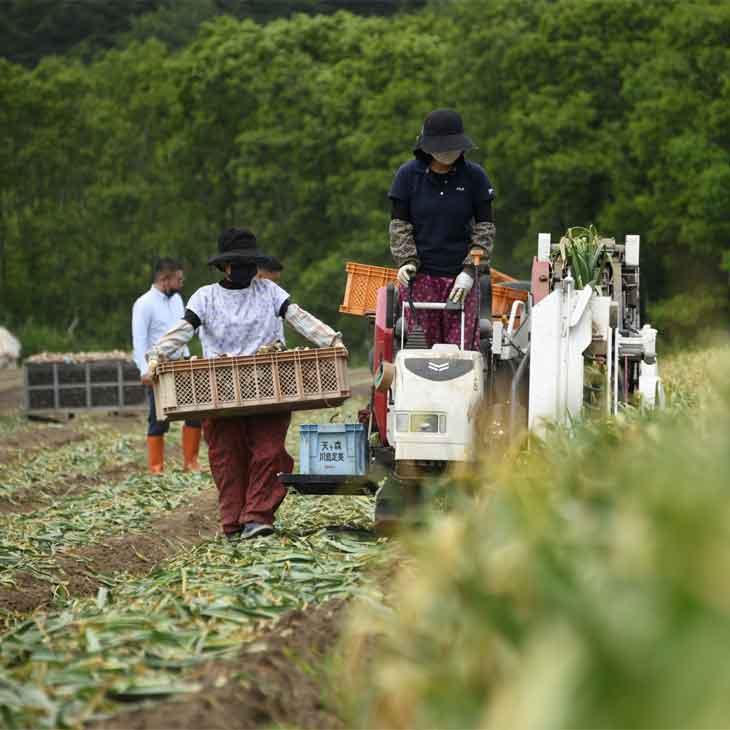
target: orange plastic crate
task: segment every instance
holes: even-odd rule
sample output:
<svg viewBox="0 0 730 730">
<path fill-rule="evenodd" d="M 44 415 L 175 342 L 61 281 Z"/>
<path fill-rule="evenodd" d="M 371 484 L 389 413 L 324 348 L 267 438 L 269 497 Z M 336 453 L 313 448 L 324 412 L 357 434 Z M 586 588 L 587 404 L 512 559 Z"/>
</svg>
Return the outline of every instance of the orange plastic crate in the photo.
<svg viewBox="0 0 730 730">
<path fill-rule="evenodd" d="M 339 311 L 343 313 L 363 316 L 375 313 L 378 289 L 397 280 L 397 269 L 377 266 L 365 265 L 353 262 L 346 263 L 347 281 L 344 297 Z M 491 269 L 490 274 L 492 285 L 492 310 L 493 316 L 497 317 L 503 314 L 509 315 L 513 300 L 527 301 L 527 292 L 504 287 L 503 284 L 515 282 L 516 279 L 495 269 Z"/>
<path fill-rule="evenodd" d="M 339 312 L 361 316 L 375 313 L 377 290 L 396 280 L 398 270 L 385 267 L 366 265 L 353 262 L 346 263 L 347 281 L 344 297 Z"/>
<path fill-rule="evenodd" d="M 528 291 L 514 288 L 500 284 L 492 283 L 492 318 L 498 318 L 504 315 L 509 317 L 514 301 L 521 301 L 526 302 L 528 298 Z"/>
</svg>

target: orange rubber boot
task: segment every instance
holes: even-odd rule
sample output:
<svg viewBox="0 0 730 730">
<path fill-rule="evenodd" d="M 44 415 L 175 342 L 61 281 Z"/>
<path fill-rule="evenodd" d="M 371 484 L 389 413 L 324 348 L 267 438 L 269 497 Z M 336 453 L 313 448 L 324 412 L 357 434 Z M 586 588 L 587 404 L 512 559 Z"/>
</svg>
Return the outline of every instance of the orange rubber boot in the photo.
<svg viewBox="0 0 730 730">
<path fill-rule="evenodd" d="M 182 439 L 184 466 L 184 471 L 195 472 L 200 472 L 200 467 L 198 460 L 198 456 L 201 437 L 201 428 L 190 427 L 183 424 L 182 435 Z"/>
<path fill-rule="evenodd" d="M 148 466 L 149 472 L 155 474 L 162 474 L 164 467 L 164 436 L 147 436 Z"/>
</svg>

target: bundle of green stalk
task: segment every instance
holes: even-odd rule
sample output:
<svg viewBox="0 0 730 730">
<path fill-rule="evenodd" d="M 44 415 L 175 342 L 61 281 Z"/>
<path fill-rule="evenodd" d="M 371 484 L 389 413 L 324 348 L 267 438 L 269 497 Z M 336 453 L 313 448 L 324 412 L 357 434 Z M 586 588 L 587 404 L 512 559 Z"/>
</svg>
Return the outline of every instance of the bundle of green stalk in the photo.
<svg viewBox="0 0 730 730">
<path fill-rule="evenodd" d="M 597 286 L 600 271 L 605 255 L 605 243 L 593 224 L 587 227 L 577 226 L 569 227 L 559 241 L 559 254 L 565 266 L 569 267 L 574 278 L 576 289 L 582 289 L 586 286 Z"/>
<path fill-rule="evenodd" d="M 356 678 L 344 699 L 352 726 L 400 728 L 567 728 L 726 727 L 730 716 L 730 666 L 726 658 L 730 637 L 730 593 L 726 574 L 730 559 L 730 385 L 716 376 L 729 372 L 730 346 L 677 359 L 667 368 L 674 406 L 666 412 L 640 416 L 630 413 L 610 422 L 584 424 L 570 437 L 562 432 L 499 465 L 484 463 L 477 474 L 454 481 L 452 490 L 468 486 L 479 495 L 460 504 L 410 541 L 413 563 L 403 571 L 386 609 L 361 608 L 353 617 L 343 655 L 349 664 L 341 676 Z M 702 387 L 696 395 L 683 389 L 681 374 Z M 377 636 L 374 654 L 368 637 Z"/>
</svg>

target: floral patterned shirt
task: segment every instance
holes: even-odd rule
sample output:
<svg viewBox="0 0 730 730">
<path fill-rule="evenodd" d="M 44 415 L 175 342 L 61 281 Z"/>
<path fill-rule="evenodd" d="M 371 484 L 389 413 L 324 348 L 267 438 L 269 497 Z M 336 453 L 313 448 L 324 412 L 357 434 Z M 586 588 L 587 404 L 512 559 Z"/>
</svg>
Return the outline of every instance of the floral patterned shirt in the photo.
<svg viewBox="0 0 730 730">
<path fill-rule="evenodd" d="M 217 283 L 201 287 L 192 295 L 186 307 L 200 318 L 199 336 L 202 344 L 204 357 L 214 357 L 222 355 L 251 355 L 256 353 L 260 347 L 270 344 L 281 336 L 282 321 L 279 315 L 283 304 L 290 297 L 287 292 L 270 280 L 253 278 L 249 287 L 242 289 L 228 289 Z"/>
</svg>

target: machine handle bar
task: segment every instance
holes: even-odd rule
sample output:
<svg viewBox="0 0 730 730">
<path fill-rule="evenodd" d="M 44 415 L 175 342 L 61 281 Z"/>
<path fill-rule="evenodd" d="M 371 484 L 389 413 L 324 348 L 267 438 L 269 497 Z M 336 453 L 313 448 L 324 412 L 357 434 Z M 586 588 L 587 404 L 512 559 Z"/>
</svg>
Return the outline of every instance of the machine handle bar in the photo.
<svg viewBox="0 0 730 730">
<path fill-rule="evenodd" d="M 463 304 L 455 302 L 412 302 L 412 306 L 416 309 L 427 310 L 438 310 L 459 311 L 463 309 Z"/>
<path fill-rule="evenodd" d="M 415 309 L 430 310 L 460 311 L 461 316 L 460 348 L 463 352 L 465 343 L 465 311 L 462 303 L 448 302 L 413 302 L 412 299 L 409 303 L 415 319 Z M 403 325 L 401 333 L 401 348 L 405 347 L 405 326 Z M 406 303 L 402 302 L 402 316 L 405 323 Z"/>
</svg>

